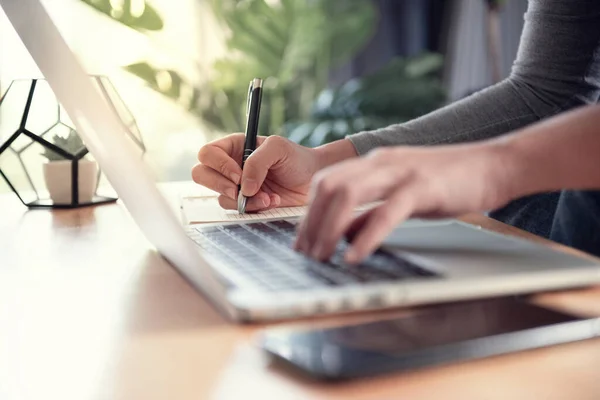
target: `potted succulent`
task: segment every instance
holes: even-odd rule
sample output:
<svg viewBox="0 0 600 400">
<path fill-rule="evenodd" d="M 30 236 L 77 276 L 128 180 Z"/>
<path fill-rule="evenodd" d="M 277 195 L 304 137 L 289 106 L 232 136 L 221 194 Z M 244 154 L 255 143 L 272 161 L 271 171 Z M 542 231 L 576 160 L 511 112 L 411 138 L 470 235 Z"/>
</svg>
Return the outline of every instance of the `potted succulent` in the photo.
<svg viewBox="0 0 600 400">
<path fill-rule="evenodd" d="M 45 183 L 51 199 L 56 204 L 70 204 L 72 200 L 72 164 L 74 161 L 66 158 L 50 149 L 46 148 L 42 154 L 49 161 L 44 164 L 43 169 Z M 87 203 L 91 201 L 94 195 L 97 184 L 98 167 L 97 162 L 83 158 L 78 161 L 78 203 Z M 71 129 L 68 135 L 65 137 L 57 135 L 53 136 L 52 143 L 71 154 L 75 154 L 83 149 L 84 145 L 81 139 L 75 130 Z"/>
</svg>

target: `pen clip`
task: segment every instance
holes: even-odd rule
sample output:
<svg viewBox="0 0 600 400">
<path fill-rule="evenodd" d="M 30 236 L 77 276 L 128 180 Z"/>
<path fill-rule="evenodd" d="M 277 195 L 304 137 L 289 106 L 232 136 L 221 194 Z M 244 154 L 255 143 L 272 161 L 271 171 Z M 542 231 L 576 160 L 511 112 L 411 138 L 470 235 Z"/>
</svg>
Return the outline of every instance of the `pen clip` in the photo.
<svg viewBox="0 0 600 400">
<path fill-rule="evenodd" d="M 252 94 L 254 87 L 253 85 L 254 81 L 252 80 L 249 85 L 247 100 L 246 115 L 247 118 L 249 115 L 250 110 L 250 106 Z"/>
</svg>

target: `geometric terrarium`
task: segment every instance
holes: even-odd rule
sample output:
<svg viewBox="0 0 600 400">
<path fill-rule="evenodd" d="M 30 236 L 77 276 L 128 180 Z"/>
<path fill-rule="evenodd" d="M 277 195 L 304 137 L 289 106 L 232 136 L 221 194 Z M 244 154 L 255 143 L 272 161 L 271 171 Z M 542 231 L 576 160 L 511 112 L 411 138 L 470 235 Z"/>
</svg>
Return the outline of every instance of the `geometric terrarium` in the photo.
<svg viewBox="0 0 600 400">
<path fill-rule="evenodd" d="M 117 199 L 113 192 L 104 183 L 105 179 L 97 164 L 77 133 L 72 122 L 56 98 L 47 81 L 40 79 L 14 80 L 0 100 L 0 175 L 23 204 L 31 208 L 73 208 L 111 202 Z M 121 122 L 123 134 L 133 141 L 141 157 L 146 152 L 141 134 L 134 118 L 108 78 L 101 76 L 90 76 L 91 80 Z"/>
</svg>

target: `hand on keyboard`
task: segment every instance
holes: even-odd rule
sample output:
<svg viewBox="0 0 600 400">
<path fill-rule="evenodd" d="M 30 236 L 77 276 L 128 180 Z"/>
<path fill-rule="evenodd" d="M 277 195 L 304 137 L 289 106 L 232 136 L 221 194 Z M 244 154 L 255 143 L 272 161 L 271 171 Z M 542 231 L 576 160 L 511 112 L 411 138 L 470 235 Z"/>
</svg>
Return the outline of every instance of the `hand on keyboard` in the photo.
<svg viewBox="0 0 600 400">
<path fill-rule="evenodd" d="M 303 289 L 323 286 L 359 284 L 400 280 L 412 278 L 424 278 L 437 276 L 431 272 L 399 257 L 378 251 L 358 265 L 349 265 L 343 261 L 343 253 L 347 245 L 341 242 L 336 252 L 328 262 L 320 262 L 294 251 L 292 247 L 295 237 L 295 225 L 282 219 L 274 221 L 243 224 L 231 224 L 208 227 L 193 227 L 189 236 L 200 245 L 203 250 L 227 263 L 253 280 L 260 286 L 268 290 Z"/>
</svg>

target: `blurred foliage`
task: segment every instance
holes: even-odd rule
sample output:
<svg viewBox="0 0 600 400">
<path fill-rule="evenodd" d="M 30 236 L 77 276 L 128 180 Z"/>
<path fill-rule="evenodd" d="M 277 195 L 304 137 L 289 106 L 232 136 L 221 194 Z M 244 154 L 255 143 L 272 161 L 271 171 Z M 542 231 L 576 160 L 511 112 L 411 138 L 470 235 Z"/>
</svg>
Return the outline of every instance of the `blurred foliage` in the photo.
<svg viewBox="0 0 600 400">
<path fill-rule="evenodd" d="M 180 74 L 173 70 L 161 69 L 154 68 L 147 62 L 138 62 L 124 67 L 125 70 L 141 78 L 148 86 L 175 101 L 181 102 L 185 99 L 180 99 L 187 90 L 192 92 L 200 90 L 195 88 L 185 81 L 185 80 Z M 188 99 L 188 106 L 192 111 L 197 103 L 192 99 Z"/>
<path fill-rule="evenodd" d="M 162 19 L 156 10 L 145 0 L 80 0 L 84 3 L 94 8 L 112 19 L 129 27 L 138 30 L 157 31 L 163 29 L 163 23 Z"/>
<path fill-rule="evenodd" d="M 328 0 L 282 0 L 278 2 L 261 0 L 211 0 L 212 8 L 217 18 L 229 32 L 227 40 L 228 55 L 214 64 L 214 77 L 204 90 L 213 101 L 206 102 L 201 112 L 203 118 L 216 129 L 228 132 L 243 130 L 248 82 L 257 77 L 266 79 L 260 125 L 261 134 L 282 133 L 284 122 L 309 117 L 310 104 L 318 93 L 327 86 L 329 73 L 331 69 L 347 61 L 363 47 L 373 34 L 376 18 L 376 11 L 371 1 L 359 0 L 332 1 Z"/>
<path fill-rule="evenodd" d="M 309 120 L 286 124 L 290 140 L 312 147 L 343 138 L 347 135 L 361 131 L 381 128 L 396 123 L 401 123 L 423 115 L 440 107 L 445 102 L 446 96 L 439 74 L 443 64 L 443 58 L 438 54 L 427 53 L 411 59 L 396 59 L 377 72 L 359 79 L 354 79 L 335 89 L 326 89 L 320 93 L 313 105 Z"/>
<path fill-rule="evenodd" d="M 315 146 L 357 132 L 406 121 L 424 114 L 442 105 L 446 96 L 437 75 L 442 65 L 441 55 L 429 54 L 407 60 L 397 59 L 375 74 L 359 79 L 354 79 L 336 89 L 327 89 L 330 71 L 350 60 L 371 38 L 377 21 L 376 8 L 370 0 L 346 0 L 342 1 L 320 0 L 208 0 L 214 14 L 227 33 L 227 55 L 215 61 L 209 79 L 202 86 L 194 85 L 175 69 L 159 68 L 144 60 L 124 67 L 127 71 L 143 80 L 148 86 L 198 116 L 216 132 L 235 132 L 244 130 L 247 89 L 250 80 L 257 77 L 266 79 L 259 131 L 262 135 L 283 134 L 304 145 Z M 133 0 L 81 0 L 121 23 L 139 30 L 156 30 L 162 28 L 162 19 L 145 0 L 142 14 L 134 12 Z M 116 2 L 122 5 L 117 12 L 113 6 Z"/>
<path fill-rule="evenodd" d="M 190 111 L 200 115 L 197 105 L 198 95 L 201 91 L 192 85 L 182 76 L 174 70 L 155 69 L 147 60 L 122 67 L 127 71 L 141 79 L 151 88 L 165 96 L 183 105 Z M 145 0 L 79 0 L 115 21 L 137 31 L 159 31 L 163 29 L 164 23 L 159 13 Z M 185 94 L 190 95 L 185 98 Z"/>
<path fill-rule="evenodd" d="M 243 131 L 245 126 L 245 111 L 248 83 L 257 76 L 266 80 L 261 111 L 260 134 L 281 134 L 286 121 L 308 118 L 310 114 L 310 105 L 318 93 L 326 87 L 331 69 L 349 60 L 371 37 L 377 19 L 373 3 L 365 0 L 347 0 L 343 2 L 333 2 L 326 0 L 282 0 L 278 2 L 267 2 L 263 0 L 210 0 L 212 11 L 227 32 L 227 57 L 216 60 L 210 73 L 211 79 L 201 87 L 193 85 L 174 69 L 158 68 L 145 61 L 126 66 L 126 70 L 144 80 L 150 87 L 177 102 L 191 112 L 195 113 L 214 130 L 222 132 Z"/>
</svg>

